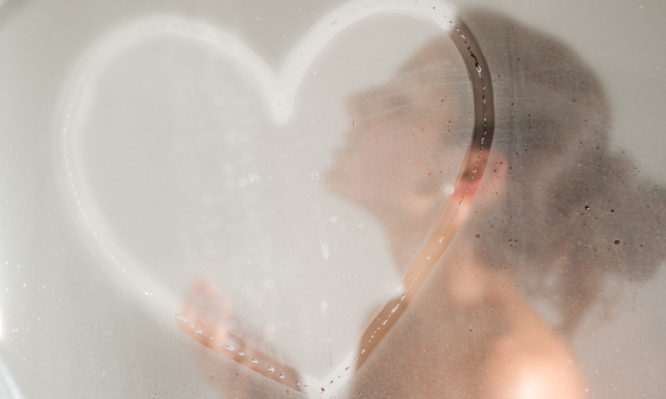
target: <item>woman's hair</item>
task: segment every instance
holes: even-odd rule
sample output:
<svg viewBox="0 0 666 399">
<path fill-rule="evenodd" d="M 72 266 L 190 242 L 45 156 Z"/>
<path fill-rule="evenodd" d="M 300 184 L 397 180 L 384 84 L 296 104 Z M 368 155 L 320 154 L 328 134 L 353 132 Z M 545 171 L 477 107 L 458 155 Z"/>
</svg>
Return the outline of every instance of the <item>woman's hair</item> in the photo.
<svg viewBox="0 0 666 399">
<path fill-rule="evenodd" d="M 603 89 L 592 71 L 570 50 L 550 37 L 496 14 L 472 11 L 461 16 L 474 34 L 486 58 L 492 75 L 495 98 L 496 129 L 491 151 L 502 154 L 508 161 L 509 169 L 506 178 L 506 196 L 484 215 L 476 215 L 487 234 L 482 243 L 489 264 L 513 269 L 513 275 L 533 291 L 549 295 L 558 305 L 562 318 L 560 327 L 565 332 L 571 332 L 586 308 L 599 294 L 604 276 L 610 273 L 620 274 L 634 280 L 642 280 L 652 276 L 666 254 L 664 227 L 666 220 L 666 191 L 641 175 L 625 154 L 612 151 L 610 143 L 611 114 Z"/>
<path fill-rule="evenodd" d="M 467 24 L 483 52 L 492 76 L 496 119 L 490 162 L 498 155 L 509 164 L 505 179 L 506 195 L 471 216 L 466 229 L 481 233 L 475 242 L 486 263 L 495 267 L 508 269 L 528 293 L 546 295 L 557 307 L 561 316 L 560 328 L 566 333 L 571 332 L 585 310 L 599 294 L 604 277 L 610 273 L 620 274 L 632 280 L 641 280 L 651 277 L 666 254 L 664 227 L 666 219 L 666 191 L 640 174 L 626 155 L 611 150 L 609 133 L 611 125 L 610 109 L 599 81 L 581 59 L 557 40 L 495 13 L 471 10 L 462 13 L 461 20 Z M 435 70 L 449 67 L 452 54 L 439 51 L 443 39 L 438 39 L 426 46 L 400 71 L 417 77 L 418 84 L 433 86 Z M 471 130 L 461 125 L 455 132 L 471 139 Z M 494 170 L 489 163 L 487 175 Z"/>
</svg>

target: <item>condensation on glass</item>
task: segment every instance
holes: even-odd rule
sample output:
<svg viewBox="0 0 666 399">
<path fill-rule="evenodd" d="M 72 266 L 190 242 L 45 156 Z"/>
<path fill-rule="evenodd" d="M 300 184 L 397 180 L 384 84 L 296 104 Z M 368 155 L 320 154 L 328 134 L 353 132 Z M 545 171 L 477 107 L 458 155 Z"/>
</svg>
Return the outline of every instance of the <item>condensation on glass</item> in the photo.
<svg viewBox="0 0 666 399">
<path fill-rule="evenodd" d="M 633 116 L 613 108 L 621 95 L 603 67 L 586 61 L 570 43 L 518 16 L 439 1 L 265 2 L 138 2 L 127 6 L 71 2 L 0 2 L 0 163 L 0 221 L 0 392 L 2 397 L 230 397 L 434 398 L 543 397 L 654 397 L 666 350 L 658 338 L 666 326 L 657 306 L 663 273 L 666 192 L 662 175 L 642 171 L 657 155 L 617 144 L 618 131 Z M 640 333 L 645 349 L 631 354 L 626 343 Z"/>
</svg>

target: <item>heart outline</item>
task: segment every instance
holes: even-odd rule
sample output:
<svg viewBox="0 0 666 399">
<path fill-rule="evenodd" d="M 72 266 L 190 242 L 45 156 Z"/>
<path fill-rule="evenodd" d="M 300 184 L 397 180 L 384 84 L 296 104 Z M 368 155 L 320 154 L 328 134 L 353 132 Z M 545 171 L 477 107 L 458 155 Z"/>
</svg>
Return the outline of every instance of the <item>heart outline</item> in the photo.
<svg viewBox="0 0 666 399">
<path fill-rule="evenodd" d="M 94 222 L 99 212 L 85 191 L 73 160 L 74 148 L 70 132 L 77 122 L 76 116 L 85 113 L 86 96 L 91 93 L 89 81 L 94 81 L 96 71 L 117 53 L 143 40 L 162 35 L 172 35 L 215 46 L 229 59 L 248 69 L 256 77 L 276 124 L 286 123 L 291 114 L 293 104 L 303 79 L 318 53 L 338 34 L 357 22 L 376 14 L 393 13 L 432 21 L 451 37 L 470 71 L 476 70 L 477 74 L 470 73 L 475 99 L 475 123 L 472 141 L 455 184 L 455 191 L 444 207 L 440 219 L 423 249 L 419 253 L 405 276 L 412 280 L 401 300 L 415 295 L 462 222 L 483 174 L 486 158 L 480 156 L 490 150 L 494 126 L 492 86 L 488 69 L 480 50 L 465 25 L 455 19 L 455 11 L 450 5 L 441 1 L 359 0 L 341 6 L 320 19 L 292 48 L 277 74 L 251 49 L 223 30 L 191 19 L 170 15 L 144 17 L 121 26 L 97 41 L 82 57 L 62 91 L 65 106 L 58 127 L 59 148 L 58 159 L 65 185 L 66 193 L 81 228 L 93 242 L 94 247 L 115 267 L 106 269 L 125 287 L 133 286 L 133 292 L 145 303 L 145 296 L 152 297 L 150 307 L 157 320 L 170 325 L 179 303 L 165 288 L 141 268 L 141 263 L 131 255 L 123 252 L 113 241 L 100 223 Z M 334 375 L 340 380 L 336 387 L 345 386 L 344 381 L 350 377 L 349 367 L 358 357 L 352 351 L 323 381 L 330 381 Z M 303 374 L 304 385 L 312 387 L 321 385 L 318 380 Z M 320 392 L 326 397 L 335 395 L 335 388 Z M 151 287 L 151 291 L 144 291 L 146 287 Z M 388 318 L 381 325 L 387 325 Z"/>
</svg>

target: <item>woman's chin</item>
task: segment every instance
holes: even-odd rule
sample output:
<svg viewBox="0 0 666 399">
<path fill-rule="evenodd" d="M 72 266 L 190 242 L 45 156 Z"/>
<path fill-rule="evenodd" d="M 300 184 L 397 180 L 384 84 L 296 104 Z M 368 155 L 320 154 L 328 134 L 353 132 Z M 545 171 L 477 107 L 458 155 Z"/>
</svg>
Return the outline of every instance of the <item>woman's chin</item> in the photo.
<svg viewBox="0 0 666 399">
<path fill-rule="evenodd" d="M 323 181 L 327 190 L 336 196 L 349 201 L 355 204 L 359 205 L 360 200 L 364 195 L 363 190 L 359 190 L 354 181 L 356 180 L 349 176 L 345 173 L 344 169 L 331 169 L 326 171 L 323 177 Z"/>
<path fill-rule="evenodd" d="M 323 181 L 325 186 L 328 190 L 334 194 L 347 198 L 349 189 L 349 179 L 344 178 L 344 174 L 340 169 L 334 168 L 326 171 L 323 176 Z"/>
</svg>

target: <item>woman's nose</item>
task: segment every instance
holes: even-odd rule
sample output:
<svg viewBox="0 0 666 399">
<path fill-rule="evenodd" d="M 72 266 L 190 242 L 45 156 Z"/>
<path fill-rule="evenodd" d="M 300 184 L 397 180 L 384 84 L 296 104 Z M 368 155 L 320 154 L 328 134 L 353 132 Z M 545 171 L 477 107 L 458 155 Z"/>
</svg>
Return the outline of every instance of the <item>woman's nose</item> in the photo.
<svg viewBox="0 0 666 399">
<path fill-rule="evenodd" d="M 359 92 L 349 97 L 346 102 L 348 112 L 353 117 L 360 119 L 371 117 L 373 115 L 382 111 L 383 97 L 386 97 L 387 91 L 385 87 L 375 87 L 373 88 L 369 88 Z"/>
<path fill-rule="evenodd" d="M 369 100 L 371 97 L 371 90 L 367 90 L 355 94 L 349 97 L 346 102 L 346 107 L 349 114 L 354 117 L 361 117 L 368 114 L 369 108 Z"/>
</svg>

